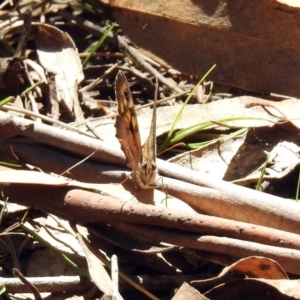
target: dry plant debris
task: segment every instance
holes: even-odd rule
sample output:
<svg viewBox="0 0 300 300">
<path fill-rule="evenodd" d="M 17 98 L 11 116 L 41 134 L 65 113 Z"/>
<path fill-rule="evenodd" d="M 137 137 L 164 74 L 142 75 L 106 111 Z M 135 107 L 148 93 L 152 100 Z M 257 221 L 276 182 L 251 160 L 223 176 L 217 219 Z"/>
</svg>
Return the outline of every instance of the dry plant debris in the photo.
<svg viewBox="0 0 300 300">
<path fill-rule="evenodd" d="M 1 261 L 0 298 L 63 299 L 186 299 L 299 299 L 300 253 L 300 206 L 296 201 L 300 154 L 298 100 L 276 95 L 259 95 L 216 84 L 204 82 L 191 94 L 199 78 L 181 73 L 162 61 L 148 56 L 133 44 L 122 32 L 123 27 L 115 24 L 114 16 L 121 16 L 99 2 L 91 0 L 79 2 L 46 1 L 42 2 L 22 1 L 12 7 L 9 1 L 1 3 L 0 18 L 0 154 L 1 160 L 0 179 L 2 196 L 0 219 Z M 125 158 L 116 137 L 115 124 L 117 109 L 114 92 L 115 76 L 120 71 L 126 74 L 134 98 L 142 144 L 149 135 L 155 86 L 156 78 L 159 86 L 156 116 L 156 132 L 158 155 L 156 162 L 161 182 L 150 189 L 136 187 L 125 164 Z M 174 124 L 182 105 L 188 94 L 193 97 Z"/>
<path fill-rule="evenodd" d="M 202 76 L 214 63 L 219 67 L 210 75 L 213 81 L 253 91 L 267 93 L 271 92 L 298 97 L 300 90 L 298 79 L 300 72 L 296 62 L 299 61 L 300 54 L 298 47 L 300 36 L 300 30 L 298 26 L 300 19 L 300 6 L 297 0 L 279 0 L 250 2 L 246 3 L 242 0 L 237 0 L 230 2 L 224 0 L 218 1 L 205 1 L 173 0 L 165 1 L 155 0 L 146 2 L 142 0 L 99 0 L 109 6 L 114 17 L 125 33 L 144 53 L 160 59 L 174 68 L 182 72 Z"/>
</svg>

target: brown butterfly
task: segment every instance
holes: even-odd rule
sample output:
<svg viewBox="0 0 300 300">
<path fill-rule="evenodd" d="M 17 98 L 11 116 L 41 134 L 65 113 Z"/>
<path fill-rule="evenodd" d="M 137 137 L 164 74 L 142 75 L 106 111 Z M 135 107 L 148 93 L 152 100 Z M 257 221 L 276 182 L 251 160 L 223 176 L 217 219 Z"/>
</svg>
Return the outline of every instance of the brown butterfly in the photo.
<svg viewBox="0 0 300 300">
<path fill-rule="evenodd" d="M 154 102 L 152 121 L 149 136 L 142 147 L 141 145 L 140 134 L 133 100 L 126 77 L 122 71 L 119 71 L 116 77 L 115 84 L 115 92 L 118 105 L 118 113 L 115 124 L 116 130 L 116 136 L 121 144 L 121 148 L 126 156 L 126 165 L 133 170 L 131 174 L 136 186 L 146 189 L 155 188 L 158 174 L 156 163 L 156 98 Z"/>
</svg>

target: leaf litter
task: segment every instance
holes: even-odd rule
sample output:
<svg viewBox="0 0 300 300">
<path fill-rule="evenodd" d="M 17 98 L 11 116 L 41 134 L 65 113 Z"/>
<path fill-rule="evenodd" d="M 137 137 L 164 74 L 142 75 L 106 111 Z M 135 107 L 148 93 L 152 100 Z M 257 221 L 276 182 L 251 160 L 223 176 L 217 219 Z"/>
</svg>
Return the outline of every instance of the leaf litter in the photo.
<svg viewBox="0 0 300 300">
<path fill-rule="evenodd" d="M 299 269 L 295 266 L 300 258 L 297 224 L 298 204 L 287 199 L 269 196 L 264 197 L 277 205 L 263 207 L 258 193 L 249 193 L 247 188 L 235 190 L 233 185 L 220 183 L 219 178 L 252 188 L 258 180 L 269 152 L 269 160 L 263 176 L 266 192 L 273 192 L 280 179 L 280 189 L 276 191 L 285 198 L 296 197 L 296 173 L 299 164 L 298 101 L 277 96 L 277 102 L 247 94 L 241 96 L 233 89 L 225 98 L 216 90 L 224 87 L 216 85 L 209 103 L 197 105 L 195 97 L 185 109 L 175 128 L 174 134 L 210 121 L 208 128 L 183 137 L 180 145 L 164 153 L 161 158 L 173 157 L 169 160 L 180 174 L 181 166 L 198 174 L 198 183 L 202 189 L 193 195 L 192 179 L 171 175 L 174 167 L 158 163 L 167 189 L 154 197 L 158 210 L 153 222 L 146 221 L 157 212 L 147 208 L 145 198 L 153 198 L 152 191 L 136 191 L 129 183 L 123 183 L 130 193 L 124 200 L 121 182 L 124 178 L 124 158 L 114 137 L 114 118 L 116 111 L 113 89 L 115 75 L 120 69 L 128 73 L 134 98 L 141 104 L 153 98 L 156 68 L 159 72 L 161 104 L 157 112 L 157 142 L 163 141 L 180 109 L 180 104 L 175 103 L 176 95 L 169 89 L 175 87 L 177 93 L 188 92 L 197 79 L 177 72 L 161 61 L 156 62 L 147 57 L 116 32 L 110 34 L 102 47 L 93 55 L 84 69 L 81 64 L 82 58 L 108 27 L 105 18 L 95 21 L 92 13 L 73 3 L 68 6 L 54 2 L 41 13 L 38 3 L 24 3 L 20 15 L 6 4 L 1 14 L 2 39 L 9 50 L 8 41 L 14 41 L 12 50 L 23 31 L 21 18 L 27 8 L 32 7 L 31 35 L 23 44 L 23 52 L 9 51 L 0 59 L 1 73 L 1 100 L 10 95 L 19 100 L 2 106 L 1 119 L 1 162 L 21 164 L 23 170 L 13 170 L 2 166 L 0 180 L 3 187 L 2 192 L 9 202 L 2 201 L 2 234 L 6 247 L 1 247 L 3 276 L 1 280 L 10 296 L 17 293 L 21 298 L 21 284 L 16 278 L 12 286 L 7 278 L 12 277 L 12 268 L 18 268 L 40 292 L 53 293 L 46 299 L 65 299 L 67 294 L 72 298 L 75 294 L 88 295 L 92 300 L 95 294 L 115 295 L 116 299 L 169 298 L 178 299 L 192 293 L 196 299 L 217 299 L 223 295 L 236 299 L 249 297 L 251 290 L 257 298 L 266 291 L 279 299 L 287 297 L 298 299 Z M 148 108 L 137 109 L 142 141 L 148 134 L 152 111 Z M 113 269 L 121 277 L 120 290 L 116 290 L 108 272 L 112 255 L 117 255 L 120 271 Z M 211 197 L 225 198 L 241 201 L 234 208 L 211 207 L 205 201 Z M 239 207 L 247 209 L 249 204 L 236 196 L 242 191 L 246 193 L 260 216 L 244 219 Z M 53 246 L 46 250 L 40 241 L 21 230 L 25 219 L 34 224 L 32 230 L 37 232 Z M 187 225 L 201 216 L 209 216 L 212 223 L 200 231 Z M 84 225 L 85 238 L 75 236 L 62 219 Z M 279 220 L 285 220 L 285 225 L 262 221 L 279 212 L 275 209 L 279 202 L 288 207 L 280 210 Z M 245 127 L 248 131 L 242 136 L 224 140 L 216 138 Z M 212 142 L 194 151 L 185 151 L 192 144 L 205 140 Z M 53 255 L 57 251 L 77 262 L 54 260 Z M 111 211 L 128 213 L 106 218 L 110 203 L 116 205 Z M 252 238 L 245 235 L 247 226 L 257 226 L 257 232 Z M 9 201 L 36 208 L 14 210 Z M 50 217 L 44 212 L 58 214 L 57 223 L 48 223 Z M 97 223 L 92 215 L 85 216 L 83 209 L 100 214 Z M 94 205 L 93 196 L 108 203 L 102 207 Z M 277 241 L 268 240 L 274 230 L 283 238 Z M 66 283 L 59 282 L 55 276 L 63 275 L 67 280 L 71 268 L 72 274 Z M 291 181 L 295 183 L 287 193 L 282 187 Z M 283 246 L 294 259 L 294 263 L 282 253 Z M 86 277 L 86 284 L 79 284 L 77 274 Z M 241 229 L 240 236 L 235 236 L 232 226 Z M 93 90 L 87 92 L 84 88 L 92 83 Z M 91 288 L 90 275 L 98 289 Z M 96 4 L 94 13 L 105 8 Z M 258 258 L 253 250 L 257 246 L 257 253 L 266 254 Z M 221 186 L 224 194 L 213 193 Z M 47 277 L 42 285 L 37 276 Z M 91 160 L 82 161 L 94 151 Z M 212 224 L 216 224 L 217 232 L 212 233 Z M 170 296 L 173 290 L 181 286 L 177 293 Z M 42 16 L 47 23 L 37 23 Z M 28 267 L 24 258 L 30 256 Z M 205 90 L 202 85 L 201 102 Z M 35 87 L 23 93 L 30 85 Z M 209 197 L 205 189 L 211 189 Z M 72 125 L 73 133 L 67 131 Z M 207 185 L 205 177 L 212 182 Z M 135 216 L 134 222 L 129 212 Z M 38 265 L 41 273 L 36 272 Z M 30 290 L 31 284 L 25 283 Z M 67 170 L 63 177 L 59 175 Z"/>
</svg>

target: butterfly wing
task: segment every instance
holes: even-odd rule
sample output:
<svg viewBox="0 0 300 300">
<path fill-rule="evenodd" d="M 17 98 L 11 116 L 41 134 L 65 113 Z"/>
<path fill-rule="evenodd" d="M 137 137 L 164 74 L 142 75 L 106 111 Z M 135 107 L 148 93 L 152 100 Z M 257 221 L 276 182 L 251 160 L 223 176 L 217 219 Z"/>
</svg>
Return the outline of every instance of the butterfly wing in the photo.
<svg viewBox="0 0 300 300">
<path fill-rule="evenodd" d="M 156 179 L 157 175 L 156 156 L 157 155 L 156 146 L 156 109 L 157 93 L 158 85 L 156 82 L 155 95 L 153 109 L 151 126 L 149 135 L 142 147 L 142 154 L 143 154 L 141 167 L 140 172 L 141 181 L 147 186 L 151 186 L 151 185 L 155 184 Z"/>
<path fill-rule="evenodd" d="M 126 160 L 127 166 L 131 168 L 134 171 L 138 171 L 138 170 L 143 158 L 142 151 L 139 129 L 135 110 L 132 95 L 129 88 L 127 80 L 124 73 L 121 71 L 119 71 L 116 77 L 115 84 L 115 91 L 116 97 L 118 104 L 118 113 L 115 124 L 116 130 L 116 136 L 121 144 L 121 148 L 126 156 Z"/>
<path fill-rule="evenodd" d="M 158 88 L 158 84 L 156 81 L 155 90 L 155 97 L 153 107 L 152 118 L 150 132 L 148 137 L 142 147 L 143 158 L 145 161 L 145 158 L 149 161 L 153 162 L 154 166 L 156 162 L 157 151 L 156 150 L 156 116 L 157 98 Z"/>
</svg>

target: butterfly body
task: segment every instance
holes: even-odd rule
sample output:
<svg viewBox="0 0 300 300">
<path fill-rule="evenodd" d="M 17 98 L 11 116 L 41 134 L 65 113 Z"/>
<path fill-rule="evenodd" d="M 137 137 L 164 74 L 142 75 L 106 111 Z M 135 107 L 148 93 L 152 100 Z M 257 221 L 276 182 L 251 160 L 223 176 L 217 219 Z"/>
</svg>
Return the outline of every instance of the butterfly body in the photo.
<svg viewBox="0 0 300 300">
<path fill-rule="evenodd" d="M 142 147 L 136 113 L 133 100 L 126 77 L 122 71 L 119 71 L 116 77 L 115 88 L 116 97 L 118 104 L 118 113 L 115 124 L 116 130 L 116 136 L 121 144 L 121 148 L 125 154 L 127 166 L 132 169 L 132 177 L 136 186 L 146 189 L 155 187 L 158 175 L 156 163 L 156 101 L 154 105 L 152 120 L 149 136 Z"/>
</svg>

